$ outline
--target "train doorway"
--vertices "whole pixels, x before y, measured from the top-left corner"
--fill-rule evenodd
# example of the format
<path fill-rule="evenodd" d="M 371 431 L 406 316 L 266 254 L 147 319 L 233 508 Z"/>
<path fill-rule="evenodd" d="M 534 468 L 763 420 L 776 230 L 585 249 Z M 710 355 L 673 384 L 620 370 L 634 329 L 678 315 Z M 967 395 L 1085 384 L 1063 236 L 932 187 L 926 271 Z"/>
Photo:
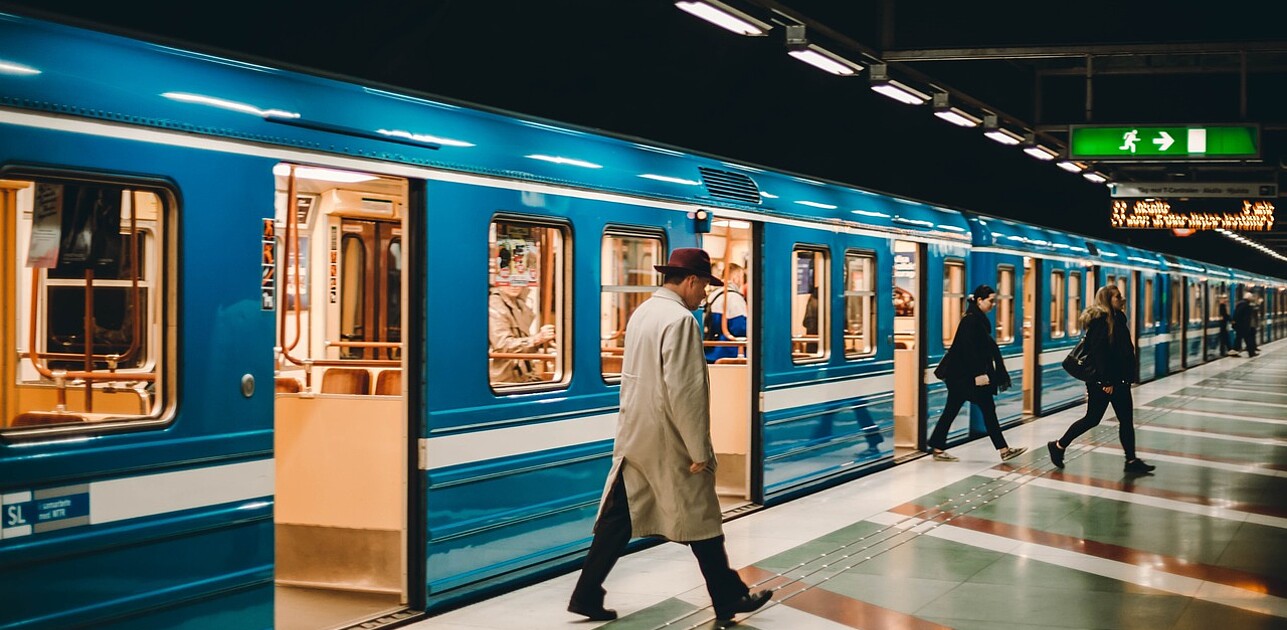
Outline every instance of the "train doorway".
<path fill-rule="evenodd" d="M 1025 416 L 1035 416 L 1037 409 L 1036 395 L 1039 388 L 1039 344 L 1036 325 L 1037 283 L 1038 268 L 1033 258 L 1025 256 L 1023 264 L 1023 285 L 1022 295 L 1023 315 L 1022 324 L 1023 346 L 1023 378 L 1022 382 L 1023 402 L 1023 412 Z"/>
<path fill-rule="evenodd" d="M 352 626 L 405 610 L 408 600 L 408 467 L 409 435 L 402 328 L 405 317 L 404 227 L 408 190 L 407 181 L 361 173 L 281 164 L 276 167 L 276 218 L 265 230 L 265 262 L 276 264 L 277 291 L 276 390 L 274 432 L 276 477 L 275 530 L 275 628 L 295 630 Z"/>
<path fill-rule="evenodd" d="M 750 506 L 755 495 L 752 470 L 757 461 L 752 452 L 752 429 L 756 399 L 752 376 L 756 352 L 750 332 L 754 327 L 751 305 L 759 286 L 753 263 L 757 249 L 752 222 L 715 217 L 710 232 L 701 236 L 701 247 L 711 255 L 714 273 L 724 281 L 724 287 L 710 289 L 703 311 L 704 327 L 707 331 L 704 342 L 710 375 L 711 397 L 711 436 L 719 464 L 716 473 L 716 485 L 723 513 L 729 515 Z"/>
<path fill-rule="evenodd" d="M 924 424 L 921 420 L 922 371 L 920 327 L 921 279 L 919 272 L 922 245 L 907 241 L 895 241 L 893 245 L 894 253 L 893 273 L 894 347 L 894 427 L 895 459 L 902 458 L 919 452 L 924 438 L 922 434 Z"/>

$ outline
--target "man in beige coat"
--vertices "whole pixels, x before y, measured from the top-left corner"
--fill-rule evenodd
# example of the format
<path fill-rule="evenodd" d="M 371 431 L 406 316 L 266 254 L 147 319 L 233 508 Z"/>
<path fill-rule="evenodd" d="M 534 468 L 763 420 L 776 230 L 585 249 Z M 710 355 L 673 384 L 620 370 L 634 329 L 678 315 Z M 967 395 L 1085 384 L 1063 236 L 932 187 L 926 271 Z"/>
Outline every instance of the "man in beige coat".
<path fill-rule="evenodd" d="M 711 275 L 710 257 L 700 248 L 679 248 L 672 253 L 668 264 L 655 267 L 666 276 L 663 286 L 633 313 L 626 328 L 618 428 L 611 467 L 594 530 L 594 538 L 567 610 L 597 620 L 616 619 L 616 612 L 605 608 L 603 583 L 631 537 L 657 537 L 690 545 L 702 571 L 718 620 L 728 623 L 736 613 L 757 610 L 772 596 L 768 589 L 752 593 L 728 563 L 722 530 L 722 518 L 714 481 L 716 463 L 710 435 L 709 383 L 700 327 L 692 312 L 701 305 L 708 284 L 723 285 Z"/>

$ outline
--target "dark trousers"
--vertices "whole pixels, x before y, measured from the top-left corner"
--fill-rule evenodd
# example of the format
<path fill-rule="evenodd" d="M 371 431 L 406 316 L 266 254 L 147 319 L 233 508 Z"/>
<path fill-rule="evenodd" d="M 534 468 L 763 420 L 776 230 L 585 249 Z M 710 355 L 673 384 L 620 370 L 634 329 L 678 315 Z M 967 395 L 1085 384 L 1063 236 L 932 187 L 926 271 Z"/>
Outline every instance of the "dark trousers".
<path fill-rule="evenodd" d="M 1133 423 L 1133 404 L 1130 385 L 1123 383 L 1115 385 L 1112 394 L 1105 393 L 1100 385 L 1087 383 L 1088 401 L 1086 414 L 1072 424 L 1057 442 L 1059 446 L 1066 448 L 1077 438 L 1099 424 L 1109 405 L 1114 409 L 1119 425 L 1119 439 L 1128 461 L 1135 459 L 1135 435 Z"/>
<path fill-rule="evenodd" d="M 948 398 L 942 414 L 936 424 L 928 443 L 930 447 L 942 450 L 946 448 L 946 438 L 951 425 L 964 403 L 968 401 L 980 409 L 989 438 L 996 449 L 1007 448 L 1007 444 L 999 426 L 991 386 L 981 387 L 970 385 L 953 386 L 948 385 Z"/>
<path fill-rule="evenodd" d="M 631 536 L 631 522 L 627 496 L 623 479 L 619 474 L 595 524 L 593 540 L 572 596 L 572 601 L 589 608 L 602 606 L 606 593 L 603 584 L 611 570 L 624 551 Z M 688 543 L 698 562 L 716 613 L 720 613 L 749 592 L 747 586 L 729 565 L 723 535 L 714 538 Z"/>
<path fill-rule="evenodd" d="M 1236 337 L 1235 342 L 1235 350 L 1241 350 L 1244 343 L 1249 356 L 1255 356 L 1258 352 L 1255 337 L 1255 330 L 1246 328 L 1236 327 L 1235 330 Z"/>
<path fill-rule="evenodd" d="M 1219 353 L 1222 355 L 1227 353 L 1229 348 L 1228 339 L 1228 332 L 1226 328 L 1222 327 L 1219 331 L 1218 336 L 1218 343 Z"/>

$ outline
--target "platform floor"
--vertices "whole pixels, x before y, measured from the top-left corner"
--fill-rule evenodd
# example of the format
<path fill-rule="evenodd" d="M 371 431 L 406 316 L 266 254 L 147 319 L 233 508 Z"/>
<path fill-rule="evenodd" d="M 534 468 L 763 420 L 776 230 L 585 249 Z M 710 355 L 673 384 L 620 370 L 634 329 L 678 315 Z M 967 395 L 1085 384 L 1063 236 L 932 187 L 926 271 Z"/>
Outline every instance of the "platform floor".
<path fill-rule="evenodd" d="M 748 582 L 777 589 L 770 605 L 740 620 L 739 628 L 768 630 L 893 629 L 1027 630 L 1042 628 L 1133 629 L 1287 629 L 1287 341 L 1268 344 L 1258 358 L 1226 358 L 1134 389 L 1138 453 L 1158 469 L 1150 476 L 1125 475 L 1113 414 L 1068 450 L 1066 470 L 1058 471 L 1044 448 L 1084 411 L 1083 405 L 1006 431 L 1009 444 L 1033 449 L 1011 463 L 1001 464 L 985 438 L 951 450 L 962 460 L 953 464 L 922 459 L 726 523 L 730 559 Z M 564 611 L 577 572 L 413 624 L 415 629 L 711 628 L 714 616 L 696 564 L 686 546 L 666 544 L 624 557 L 607 581 L 608 604 L 623 616 L 610 624 L 592 623 Z"/>

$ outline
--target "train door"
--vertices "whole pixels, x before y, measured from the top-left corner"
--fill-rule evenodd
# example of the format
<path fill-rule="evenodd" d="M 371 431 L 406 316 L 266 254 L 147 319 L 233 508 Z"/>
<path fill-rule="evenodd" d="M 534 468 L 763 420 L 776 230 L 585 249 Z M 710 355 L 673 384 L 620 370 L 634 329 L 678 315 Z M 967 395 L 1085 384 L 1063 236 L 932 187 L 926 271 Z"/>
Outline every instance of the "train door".
<path fill-rule="evenodd" d="M 754 226 L 750 222 L 717 217 L 713 218 L 711 232 L 702 235 L 700 246 L 711 255 L 714 273 L 724 281 L 724 287 L 710 289 L 703 312 L 704 321 L 711 330 L 704 341 L 709 368 L 711 392 L 711 435 L 719 464 L 716 475 L 716 484 L 722 509 L 726 513 L 751 504 L 755 494 L 752 471 L 757 459 L 753 457 L 751 431 L 756 399 L 752 375 L 756 352 L 750 332 L 754 329 L 752 305 L 760 292 L 758 273 L 754 263 L 758 252 Z"/>
<path fill-rule="evenodd" d="M 1167 276 L 1166 307 L 1168 314 L 1167 355 L 1167 373 L 1175 373 L 1184 368 L 1183 357 L 1184 342 L 1183 325 L 1183 282 L 1180 275 L 1172 273 Z"/>
<path fill-rule="evenodd" d="M 401 614 L 408 602 L 408 523 L 409 435 L 402 328 L 405 312 L 404 225 L 407 215 L 408 181 L 329 169 L 279 165 L 276 169 L 277 212 L 275 225 L 266 227 L 266 246 L 276 246 L 280 282 L 276 358 L 275 447 L 276 469 L 276 627 L 302 629 L 356 625 L 381 616 Z"/>
<path fill-rule="evenodd" d="M 921 372 L 921 327 L 919 323 L 923 318 L 919 308 L 920 300 L 922 245 L 907 241 L 894 241 L 893 246 L 894 251 L 893 280 L 894 326 L 894 437 L 896 458 L 907 456 L 919 451 L 922 440 L 921 403 L 923 378 Z"/>
<path fill-rule="evenodd" d="M 1023 402 L 1023 414 L 1031 416 L 1036 414 L 1040 371 L 1038 363 L 1040 346 L 1037 336 L 1036 318 L 1038 262 L 1031 257 L 1023 257 L 1022 292 L 1022 308 L 1023 364 L 1024 374 L 1022 382 Z"/>
<path fill-rule="evenodd" d="M 1026 351 L 1024 339 L 1016 330 L 1016 322 L 1022 322 L 1024 315 L 1021 286 L 1023 278 L 1019 270 L 1022 262 L 1020 256 L 998 256 L 995 281 L 996 297 L 993 315 L 995 325 L 994 334 L 1008 371 L 1013 374 L 1015 370 L 1021 371 L 1016 380 L 1012 375 L 1012 381 L 1025 381 L 1030 378 L 1026 364 Z M 998 393 L 996 400 L 998 418 L 1003 423 L 1018 421 L 1025 415 L 1023 392 L 1021 388 Z M 983 427 L 979 414 L 980 421 L 975 429 Z"/>

